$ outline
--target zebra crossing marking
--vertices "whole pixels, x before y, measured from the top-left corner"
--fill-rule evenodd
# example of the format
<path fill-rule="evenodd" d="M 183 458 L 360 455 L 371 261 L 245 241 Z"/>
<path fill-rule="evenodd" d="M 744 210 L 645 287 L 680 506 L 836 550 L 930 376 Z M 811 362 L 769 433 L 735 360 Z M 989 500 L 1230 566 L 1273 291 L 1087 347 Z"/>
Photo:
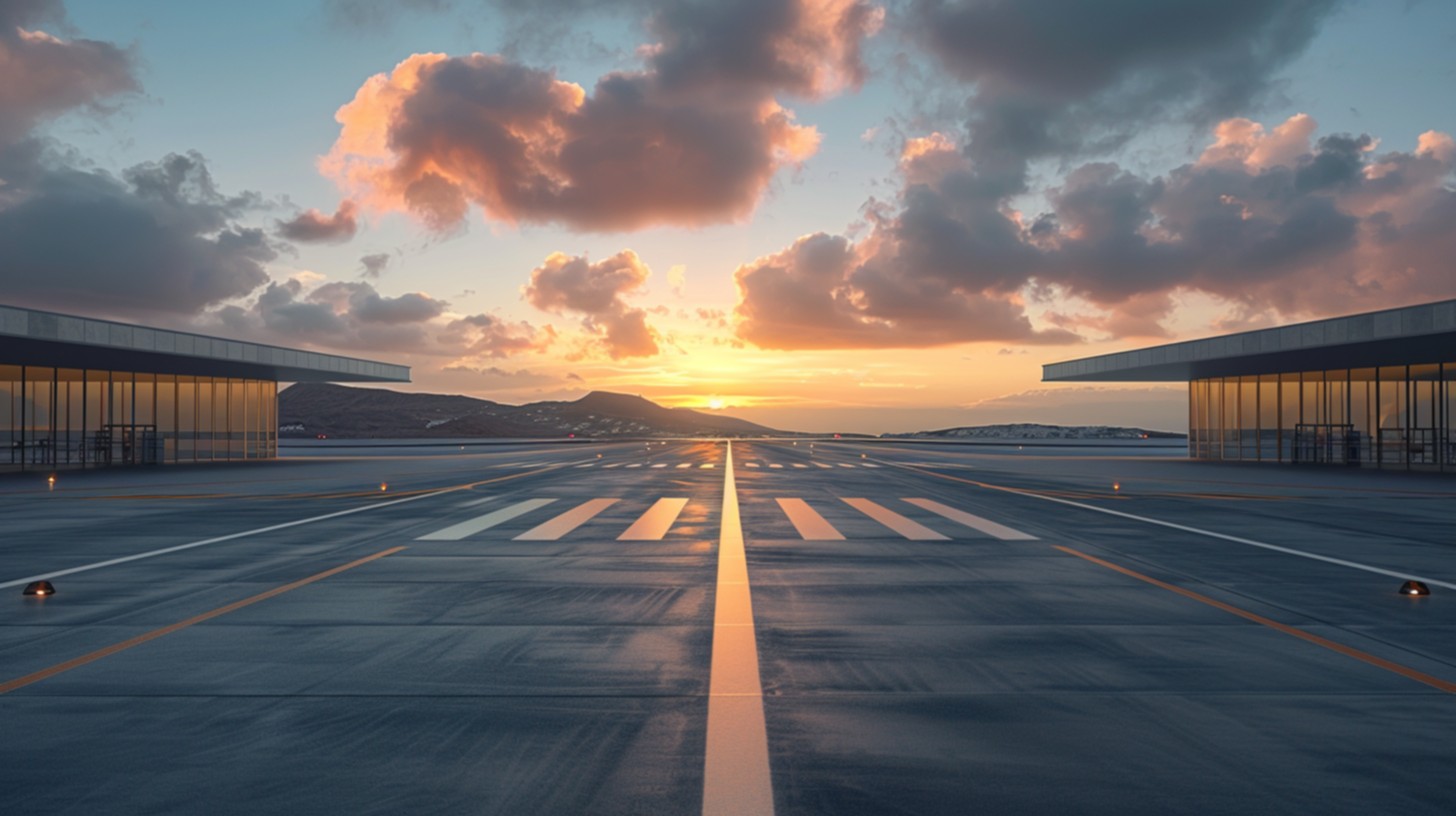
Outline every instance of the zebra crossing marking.
<path fill-rule="evenodd" d="M 1035 536 L 931 500 L 920 498 L 906 498 L 905 502 L 929 511 L 1002 540 L 1039 540 Z"/>
<path fill-rule="evenodd" d="M 777 498 L 776 501 L 802 539 L 808 541 L 835 540 L 844 540 L 844 536 L 803 500 L 798 498 Z"/>
<path fill-rule="evenodd" d="M 517 536 L 512 540 L 523 541 L 555 541 L 574 530 L 620 500 L 616 498 L 595 498 L 587 501 Z"/>
<path fill-rule="evenodd" d="M 618 537 L 618 541 L 652 541 L 661 540 L 671 527 L 689 501 L 687 498 L 661 498 Z"/>
<path fill-rule="evenodd" d="M 860 498 L 841 498 L 845 503 L 905 538 L 914 541 L 943 541 L 949 538 L 925 526 L 868 499 Z"/>
<path fill-rule="evenodd" d="M 543 499 L 529 499 L 456 524 L 416 538 L 419 541 L 457 541 L 525 514 L 556 501 L 555 497 Z"/>

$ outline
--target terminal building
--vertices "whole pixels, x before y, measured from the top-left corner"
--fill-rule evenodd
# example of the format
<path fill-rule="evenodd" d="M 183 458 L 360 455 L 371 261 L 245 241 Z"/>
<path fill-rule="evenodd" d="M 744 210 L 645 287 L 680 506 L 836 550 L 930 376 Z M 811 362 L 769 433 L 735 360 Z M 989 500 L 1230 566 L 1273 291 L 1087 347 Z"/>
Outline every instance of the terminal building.
<path fill-rule="evenodd" d="M 1189 455 L 1196 459 L 1339 464 L 1398 469 L 1456 471 L 1456 299 L 1165 345 L 1045 365 L 1042 378 L 1047 382 L 1187 382 L 1189 386 Z"/>
<path fill-rule="evenodd" d="M 409 382 L 409 367 L 0 305 L 0 470 L 269 459 L 277 455 L 277 395 L 279 382 Z"/>

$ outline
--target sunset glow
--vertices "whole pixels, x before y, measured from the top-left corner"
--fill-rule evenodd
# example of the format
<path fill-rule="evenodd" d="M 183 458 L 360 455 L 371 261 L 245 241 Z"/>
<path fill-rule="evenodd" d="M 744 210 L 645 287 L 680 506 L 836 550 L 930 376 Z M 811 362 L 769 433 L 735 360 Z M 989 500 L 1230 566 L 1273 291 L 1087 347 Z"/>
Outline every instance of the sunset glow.
<path fill-rule="evenodd" d="M 179 17 L 168 4 L 46 0 L 0 13 L 0 57 L 9 72 L 0 135 L 0 244 L 7 301 L 251 340 L 378 357 L 413 366 L 414 389 L 517 403 L 613 390 L 791 429 L 878 432 L 1012 420 L 1116 422 L 1182 429 L 1179 389 L 1043 387 L 1041 364 L 1160 342 L 1456 295 L 1452 256 L 1456 113 L 1443 100 L 1450 10 L 1439 4 L 1257 4 L 1226 19 L 1200 6 L 1166 18 L 1074 5 L 1024 21 L 1016 4 L 785 0 L 749 12 L 733 4 L 636 4 L 592 10 L 575 4 L 433 3 L 410 6 L 367 0 L 190 11 Z M 189 45 L 194 28 L 237 32 L 200 68 Z M 308 53 L 306 71 L 260 58 L 265 53 Z M 119 245 L 65 240 L 72 231 L 126 237 Z M 1401 44 L 1399 64 L 1373 57 L 1380 42 Z M 77 216 L 71 199 L 99 202 Z"/>

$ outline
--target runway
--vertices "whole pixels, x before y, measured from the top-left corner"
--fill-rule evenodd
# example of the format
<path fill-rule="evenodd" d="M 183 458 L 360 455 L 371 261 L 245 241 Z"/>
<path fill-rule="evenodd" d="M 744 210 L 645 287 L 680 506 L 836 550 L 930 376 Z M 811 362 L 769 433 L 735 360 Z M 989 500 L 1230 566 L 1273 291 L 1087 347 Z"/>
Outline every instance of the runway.
<path fill-rule="evenodd" d="M 1081 448 L 1022 449 L 853 440 L 715 440 L 337 450 L 257 465 L 61 473 L 52 491 L 36 473 L 0 479 L 0 795 L 9 810 L 39 813 L 480 813 L 1078 814 L 1456 812 L 1456 792 L 1446 782 L 1456 742 L 1456 491 L 1450 478 L 1202 463 Z M 21 598 L 20 586 L 44 577 L 57 585 L 52 598 Z M 1404 578 L 1428 581 L 1431 597 L 1398 596 Z"/>

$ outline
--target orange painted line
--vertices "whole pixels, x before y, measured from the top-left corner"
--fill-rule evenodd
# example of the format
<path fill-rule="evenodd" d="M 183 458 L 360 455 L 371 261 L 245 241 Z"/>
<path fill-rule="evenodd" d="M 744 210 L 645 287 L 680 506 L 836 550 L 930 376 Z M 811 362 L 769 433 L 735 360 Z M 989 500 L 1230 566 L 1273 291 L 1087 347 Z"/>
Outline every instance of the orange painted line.
<path fill-rule="evenodd" d="M 1136 579 L 1156 586 L 1305 641 L 1424 684 L 1444 692 L 1456 694 L 1456 683 L 1439 678 L 1271 619 L 1187 589 L 1160 580 L 1108 561 L 1065 546 L 1053 545 L 1056 549 Z"/>
<path fill-rule="evenodd" d="M 0 684 L 0 694 L 8 693 L 164 636 L 282 594 L 398 552 L 408 548 L 404 546 L 396 546 L 316 574 L 146 633 L 16 679 Z"/>

